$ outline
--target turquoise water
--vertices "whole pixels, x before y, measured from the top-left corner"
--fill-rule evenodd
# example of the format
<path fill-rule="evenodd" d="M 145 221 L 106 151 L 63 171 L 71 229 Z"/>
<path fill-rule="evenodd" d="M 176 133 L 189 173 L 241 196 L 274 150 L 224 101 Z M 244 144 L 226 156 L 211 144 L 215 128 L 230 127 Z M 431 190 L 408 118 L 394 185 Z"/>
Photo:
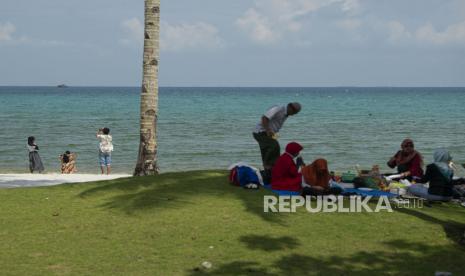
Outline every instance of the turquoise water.
<path fill-rule="evenodd" d="M 288 119 L 280 133 L 280 142 L 283 149 L 287 142 L 295 140 L 304 146 L 303 156 L 306 162 L 318 157 L 326 157 L 332 170 L 350 170 L 356 163 L 365 168 L 377 163 L 387 170 L 385 163 L 398 148 L 404 137 L 414 138 L 417 149 L 425 155 L 425 162 L 430 162 L 434 148 L 442 146 L 448 148 L 458 163 L 465 163 L 465 88 L 161 88 L 159 98 L 159 164 L 162 172 L 195 169 L 225 168 L 233 162 L 242 161 L 259 166 L 261 161 L 258 146 L 251 134 L 260 116 L 273 104 L 299 101 L 303 106 L 302 112 Z M 114 140 L 113 167 L 115 172 L 132 172 L 137 155 L 139 136 L 139 88 L 115 87 L 72 87 L 63 89 L 52 87 L 0 87 L 0 173 L 11 172 L 27 172 L 28 163 L 26 147 L 27 137 L 31 135 L 36 137 L 47 172 L 59 172 L 58 155 L 67 149 L 78 153 L 78 168 L 81 172 L 98 173 L 96 130 L 101 127 L 109 127 Z"/>

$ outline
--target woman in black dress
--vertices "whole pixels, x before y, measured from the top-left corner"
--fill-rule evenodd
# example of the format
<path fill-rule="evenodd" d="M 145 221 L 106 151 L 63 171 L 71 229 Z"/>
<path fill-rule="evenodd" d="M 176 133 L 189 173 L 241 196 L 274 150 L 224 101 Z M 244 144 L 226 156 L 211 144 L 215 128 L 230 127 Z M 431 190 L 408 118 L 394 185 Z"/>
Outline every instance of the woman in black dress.
<path fill-rule="evenodd" d="M 39 148 L 36 144 L 35 142 L 35 138 L 31 135 L 28 139 L 27 147 L 29 152 L 29 169 L 32 174 L 34 171 L 38 171 L 40 173 L 44 171 L 44 167 L 41 159 L 38 152 Z"/>

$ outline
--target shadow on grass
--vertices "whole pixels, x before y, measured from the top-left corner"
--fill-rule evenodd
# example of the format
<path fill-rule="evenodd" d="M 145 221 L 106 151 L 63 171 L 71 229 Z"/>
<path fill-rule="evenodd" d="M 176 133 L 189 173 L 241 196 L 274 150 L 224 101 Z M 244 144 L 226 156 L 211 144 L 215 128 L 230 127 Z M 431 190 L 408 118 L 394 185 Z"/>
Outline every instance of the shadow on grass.
<path fill-rule="evenodd" d="M 277 276 L 278 274 L 273 273 L 269 272 L 269 269 L 265 267 L 261 267 L 260 263 L 252 261 L 235 261 L 221 266 L 218 268 L 210 270 L 204 270 L 204 268 L 197 267 L 190 271 L 188 275 L 194 276 L 199 275 L 250 275 Z M 285 275 L 290 275 L 289 273 Z"/>
<path fill-rule="evenodd" d="M 241 236 L 240 241 L 246 244 L 249 249 L 255 250 L 257 249 L 267 251 L 267 252 L 272 251 L 277 251 L 287 249 L 293 249 L 299 246 L 300 244 L 298 240 L 294 238 L 289 236 L 285 236 L 277 238 L 269 237 L 271 236 L 253 235 L 246 236 Z"/>
<path fill-rule="evenodd" d="M 275 214 L 263 212 L 263 195 L 270 192 L 259 190 L 248 190 L 236 187 L 229 184 L 227 178 L 227 172 L 223 171 L 189 171 L 191 172 L 168 173 L 155 176 L 139 177 L 120 179 L 109 181 L 104 184 L 85 190 L 78 195 L 83 198 L 100 195 L 111 196 L 102 206 L 106 208 L 119 209 L 130 214 L 139 211 L 157 208 L 180 208 L 190 204 L 202 204 L 200 195 L 220 198 L 226 202 L 230 199 L 240 199 L 246 210 L 258 216 L 267 221 L 280 223 L 282 224 L 280 217 Z"/>
<path fill-rule="evenodd" d="M 213 268 L 209 270 L 203 268 L 197 267 L 188 272 L 190 276 L 197 275 L 346 275 L 350 274 L 359 275 L 376 275 L 380 274 L 409 275 L 433 275 L 437 271 L 444 271 L 456 273 L 463 273 L 463 263 L 465 259 L 464 251 L 460 248 L 455 246 L 433 246 L 422 243 L 416 243 L 403 240 L 395 240 L 381 244 L 388 248 L 383 251 L 379 250 L 370 252 L 360 251 L 350 256 L 341 256 L 316 257 L 293 253 L 266 264 L 262 264 L 256 261 L 235 261 L 216 267 L 213 263 Z M 272 258 L 271 253 L 268 257 Z"/>
<path fill-rule="evenodd" d="M 465 224 L 456 221 L 448 220 L 447 221 L 439 219 L 435 217 L 418 210 L 412 209 L 400 208 L 395 210 L 415 217 L 430 223 L 437 224 L 442 226 L 447 237 L 452 241 L 458 244 L 462 244 L 460 242 L 464 234 L 465 228 Z"/>

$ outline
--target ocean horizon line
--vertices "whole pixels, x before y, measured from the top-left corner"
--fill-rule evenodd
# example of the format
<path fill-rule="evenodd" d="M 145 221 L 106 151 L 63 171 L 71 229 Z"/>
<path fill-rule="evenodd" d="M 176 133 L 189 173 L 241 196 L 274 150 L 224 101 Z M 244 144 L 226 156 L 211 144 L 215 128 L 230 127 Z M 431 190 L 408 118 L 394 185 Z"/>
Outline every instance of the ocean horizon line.
<path fill-rule="evenodd" d="M 275 89 L 284 88 L 465 88 L 465 86 L 186 86 L 182 85 L 180 86 L 159 86 L 159 88 L 271 88 Z M 102 85 L 70 85 L 66 84 L 66 87 L 58 87 L 58 85 L 1 85 L 0 83 L 0 87 L 4 88 L 13 87 L 11 88 L 30 87 L 57 88 L 65 89 L 68 88 L 139 88 L 142 86 L 130 86 L 122 85 L 124 86 Z"/>

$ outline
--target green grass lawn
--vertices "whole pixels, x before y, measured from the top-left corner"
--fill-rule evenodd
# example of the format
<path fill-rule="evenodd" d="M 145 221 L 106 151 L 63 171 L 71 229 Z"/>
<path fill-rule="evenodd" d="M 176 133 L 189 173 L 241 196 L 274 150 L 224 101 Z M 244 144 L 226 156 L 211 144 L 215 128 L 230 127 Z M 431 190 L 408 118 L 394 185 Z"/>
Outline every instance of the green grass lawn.
<path fill-rule="evenodd" d="M 465 228 L 465 208 L 451 204 L 440 204 L 420 209 L 398 209 L 391 213 L 322 213 L 312 214 L 301 208 L 297 213 L 263 213 L 263 195 L 271 193 L 265 190 L 247 190 L 229 185 L 225 171 L 196 171 L 180 173 L 169 173 L 153 177 L 130 178 L 101 182 L 62 185 L 51 187 L 0 190 L 0 274 L 5 275 L 271 275 L 307 275 L 387 274 L 434 275 L 434 271 L 448 271 L 456 275 L 465 274 L 465 248 L 458 243 Z M 213 264 L 209 270 L 201 266 L 205 260 Z"/>

